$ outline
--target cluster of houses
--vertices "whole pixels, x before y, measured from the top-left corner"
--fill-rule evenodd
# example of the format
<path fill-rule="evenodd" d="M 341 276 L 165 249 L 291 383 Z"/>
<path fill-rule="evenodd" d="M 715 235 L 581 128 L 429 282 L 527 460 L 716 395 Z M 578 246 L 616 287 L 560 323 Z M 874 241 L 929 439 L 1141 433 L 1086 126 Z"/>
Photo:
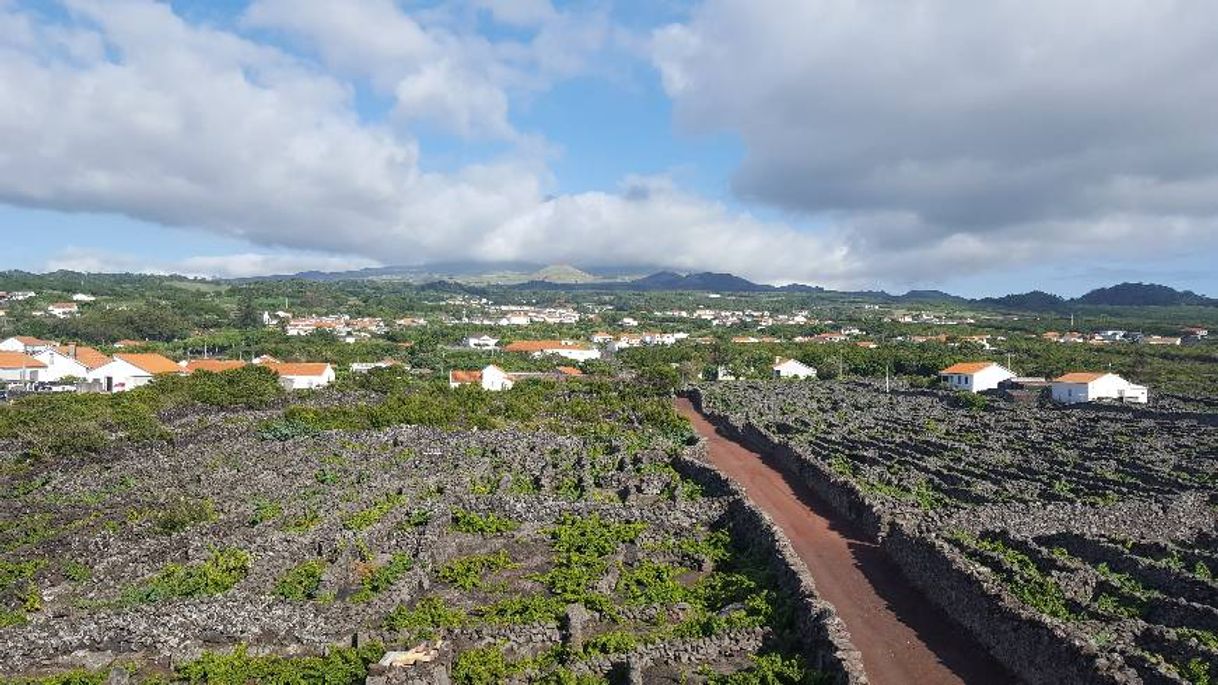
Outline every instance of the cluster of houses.
<path fill-rule="evenodd" d="M 54 384 L 64 389 L 112 393 L 136 389 L 163 375 L 188 375 L 201 370 L 219 372 L 245 366 L 247 362 L 236 360 L 201 359 L 176 362 L 158 353 L 118 353 L 107 355 L 91 347 L 70 344 L 64 345 L 27 336 L 16 336 L 0 341 L 0 383 L 20 385 Z M 275 371 L 284 389 L 299 390 L 325 387 L 335 381 L 335 372 L 331 364 L 284 362 L 265 356 L 250 362 Z"/>
<path fill-rule="evenodd" d="M 1040 335 L 1043 340 L 1059 343 L 1084 343 L 1098 345 L 1117 343 L 1133 343 L 1163 346 L 1174 346 L 1197 343 L 1207 339 L 1208 331 L 1205 327 L 1189 326 L 1180 331 L 1181 335 L 1177 336 L 1148 335 L 1138 331 L 1108 330 L 1086 333 L 1074 331 L 1065 332 L 1049 331 Z"/>
<path fill-rule="evenodd" d="M 450 320 L 449 324 L 468 324 L 503 327 L 510 326 L 525 326 L 535 323 L 560 324 L 575 324 L 581 320 L 581 314 L 574 309 L 565 307 L 539 307 L 523 305 L 510 305 L 486 306 L 485 301 L 475 303 L 481 311 Z M 461 305 L 469 306 L 470 302 L 458 300 Z"/>
<path fill-rule="evenodd" d="M 1003 389 L 1036 389 L 1049 387 L 1053 401 L 1065 404 L 1074 404 L 1102 400 L 1107 400 L 1138 404 L 1148 403 L 1148 391 L 1146 387 L 1132 383 L 1118 375 L 1108 372 L 1069 372 L 1051 380 L 1039 377 L 1020 377 L 1010 370 L 992 361 L 960 362 L 941 370 L 938 375 L 948 387 L 959 391 L 975 393 Z"/>

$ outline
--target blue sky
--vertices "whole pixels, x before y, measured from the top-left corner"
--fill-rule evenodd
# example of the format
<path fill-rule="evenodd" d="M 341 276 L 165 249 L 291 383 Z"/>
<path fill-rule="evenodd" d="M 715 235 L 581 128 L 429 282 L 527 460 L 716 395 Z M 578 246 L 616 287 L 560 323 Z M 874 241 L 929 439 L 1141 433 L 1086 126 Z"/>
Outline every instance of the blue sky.
<path fill-rule="evenodd" d="M 1153 281 L 1218 295 L 1218 139 L 1203 112 L 1218 90 L 1204 75 L 1218 65 L 1218 30 L 1176 8 L 1139 5 L 1120 17 L 1101 17 L 1083 0 L 956 11 L 948 0 L 925 0 L 913 25 L 886 3 L 591 0 L 458 0 L 450 2 L 280 0 L 14 0 L 0 7 L 0 101 L 21 103 L 0 112 L 0 227 L 16 236 L 0 268 L 169 271 L 229 275 L 455 260 L 596 264 L 668 264 L 677 269 L 728 271 L 766 282 L 800 281 L 842 288 L 939 288 L 971 296 L 1040 289 L 1071 295 L 1121 280 Z M 1110 58 L 1114 44 L 1141 67 L 1132 73 Z M 1056 29 L 1063 21 L 1084 27 L 1067 41 Z"/>

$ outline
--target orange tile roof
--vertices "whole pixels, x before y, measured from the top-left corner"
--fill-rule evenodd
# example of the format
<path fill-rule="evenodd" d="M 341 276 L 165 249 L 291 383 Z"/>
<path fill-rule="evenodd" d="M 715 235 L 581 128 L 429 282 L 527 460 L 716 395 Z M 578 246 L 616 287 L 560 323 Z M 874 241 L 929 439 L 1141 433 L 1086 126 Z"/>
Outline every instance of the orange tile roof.
<path fill-rule="evenodd" d="M 244 367 L 246 362 L 239 360 L 199 359 L 188 361 L 183 367 L 183 371 L 189 374 L 192 374 L 197 371 L 207 371 L 217 373 Z"/>
<path fill-rule="evenodd" d="M 26 368 L 31 369 L 46 368 L 46 364 L 34 358 L 22 353 L 10 352 L 0 352 L 0 369 L 19 369 Z"/>
<path fill-rule="evenodd" d="M 585 374 L 579 369 L 574 367 L 566 366 L 558 366 L 557 370 L 564 375 L 571 376 L 581 376 Z"/>
<path fill-rule="evenodd" d="M 1108 374 L 1101 372 L 1071 372 L 1055 378 L 1053 382 L 1070 383 L 1090 383 Z"/>
<path fill-rule="evenodd" d="M 137 340 L 127 339 L 116 341 L 114 345 L 116 347 L 134 347 L 141 346 L 147 344 L 146 342 Z"/>
<path fill-rule="evenodd" d="M 449 376 L 450 383 L 466 384 L 481 383 L 482 375 L 482 370 L 451 370 Z"/>
<path fill-rule="evenodd" d="M 331 366 L 327 363 L 313 363 L 309 362 L 299 363 L 284 363 L 268 363 L 264 365 L 271 369 L 281 376 L 320 376 Z"/>
<path fill-rule="evenodd" d="M 989 361 L 982 361 L 980 362 L 961 362 L 948 367 L 940 371 L 940 374 L 963 374 L 970 375 L 997 364 Z"/>
<path fill-rule="evenodd" d="M 120 353 L 114 355 L 114 359 L 123 361 L 153 375 L 181 373 L 181 369 L 176 363 L 164 356 L 156 353 Z"/>
<path fill-rule="evenodd" d="M 67 345 L 61 345 L 54 348 L 61 354 L 68 357 L 73 358 L 87 368 L 91 370 L 98 368 L 112 361 L 111 357 L 106 355 L 91 347 L 83 346 L 76 346 L 73 354 L 72 347 Z"/>
<path fill-rule="evenodd" d="M 525 340 L 511 343 L 504 347 L 504 350 L 510 352 L 542 352 L 552 350 L 585 350 L 592 349 L 585 345 L 557 340 Z"/>
<path fill-rule="evenodd" d="M 47 346 L 54 343 L 31 336 L 13 336 L 16 340 L 27 346 Z"/>

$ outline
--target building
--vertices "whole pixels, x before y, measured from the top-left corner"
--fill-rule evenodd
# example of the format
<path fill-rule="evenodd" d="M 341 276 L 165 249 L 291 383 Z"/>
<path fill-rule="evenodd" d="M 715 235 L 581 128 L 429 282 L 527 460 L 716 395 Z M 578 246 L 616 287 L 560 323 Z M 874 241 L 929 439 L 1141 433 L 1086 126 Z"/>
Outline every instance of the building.
<path fill-rule="evenodd" d="M 488 350 L 493 350 L 497 348 L 499 339 L 484 334 L 480 336 L 470 336 L 464 339 L 463 346 L 471 349 Z"/>
<path fill-rule="evenodd" d="M 90 347 L 71 344 L 64 346 L 57 346 L 44 349 L 32 356 L 48 366 L 40 381 L 57 382 L 67 378 L 86 379 L 90 372 L 111 362 L 112 358 Z"/>
<path fill-rule="evenodd" d="M 987 361 L 957 363 L 940 371 L 939 376 L 952 389 L 974 393 L 997 388 L 1000 382 L 1016 376 L 1013 372 L 993 362 Z"/>
<path fill-rule="evenodd" d="M 368 373 L 374 369 L 391 367 L 397 365 L 397 361 L 390 359 L 386 359 L 379 362 L 357 362 L 351 363 L 349 368 L 352 373 Z"/>
<path fill-rule="evenodd" d="M 42 375 L 46 368 L 44 363 L 26 354 L 18 352 L 0 352 L 0 382 L 9 383 L 33 383 L 45 380 Z"/>
<path fill-rule="evenodd" d="M 55 346 L 54 342 L 43 340 L 29 336 L 14 336 L 0 342 L 0 352 L 14 352 L 26 354 L 31 356 Z"/>
<path fill-rule="evenodd" d="M 552 354 L 579 362 L 601 358 L 601 352 L 592 345 L 566 340 L 528 340 L 512 342 L 503 348 L 506 352 L 528 353 L 535 357 Z"/>
<path fill-rule="evenodd" d="M 334 382 L 336 375 L 332 366 L 328 363 L 313 363 L 267 362 L 262 365 L 276 372 L 280 379 L 281 386 L 288 390 L 305 390 L 325 387 Z"/>
<path fill-rule="evenodd" d="M 91 371 L 86 375 L 87 379 L 101 384 L 101 390 L 105 392 L 118 392 L 127 391 L 145 385 L 158 376 L 182 373 L 182 369 L 176 363 L 160 354 L 152 353 L 119 353 L 114 355 L 111 361 Z"/>
<path fill-rule="evenodd" d="M 481 370 L 451 370 L 449 374 L 449 381 L 450 389 L 468 385 L 476 385 L 487 391 L 498 391 L 509 390 L 514 386 L 515 378 L 495 365 L 489 365 Z"/>
<path fill-rule="evenodd" d="M 205 371 L 215 373 L 219 373 L 244 367 L 248 364 L 241 360 L 205 359 L 196 359 L 179 363 L 183 372 L 189 375 L 199 371 Z"/>
<path fill-rule="evenodd" d="M 67 318 L 75 315 L 79 313 L 79 308 L 77 302 L 61 302 L 52 304 L 47 307 L 47 312 L 51 315 L 57 318 Z"/>
<path fill-rule="evenodd" d="M 813 367 L 807 365 L 795 359 L 785 359 L 780 357 L 776 357 L 772 368 L 773 378 L 788 378 L 805 379 L 817 377 L 817 370 Z"/>
<path fill-rule="evenodd" d="M 91 295 L 83 293 L 77 293 L 72 296 L 72 300 L 76 302 L 94 302 L 97 298 Z"/>
<path fill-rule="evenodd" d="M 1054 379 L 1051 388 L 1052 397 L 1055 401 L 1065 404 L 1073 404 L 1101 400 L 1113 400 L 1130 403 L 1145 404 L 1148 400 L 1148 391 L 1146 387 L 1132 383 L 1115 374 L 1104 372 L 1071 372 Z"/>

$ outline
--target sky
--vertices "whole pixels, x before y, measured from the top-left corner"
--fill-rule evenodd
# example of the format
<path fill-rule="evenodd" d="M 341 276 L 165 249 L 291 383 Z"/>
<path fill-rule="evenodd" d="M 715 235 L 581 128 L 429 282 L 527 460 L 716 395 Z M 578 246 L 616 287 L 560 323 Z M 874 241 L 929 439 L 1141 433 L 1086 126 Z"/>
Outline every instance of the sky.
<path fill-rule="evenodd" d="M 968 296 L 1042 289 L 1070 296 L 1121 281 L 1152 281 L 1218 296 L 1218 4 L 1207 0 L 904 0 L 430 0 L 0 0 L 0 269 L 164 272 L 227 276 L 462 261 L 596 265 L 657 264 L 684 271 L 725 271 L 766 283 L 798 282 L 850 289 L 937 288 Z"/>

